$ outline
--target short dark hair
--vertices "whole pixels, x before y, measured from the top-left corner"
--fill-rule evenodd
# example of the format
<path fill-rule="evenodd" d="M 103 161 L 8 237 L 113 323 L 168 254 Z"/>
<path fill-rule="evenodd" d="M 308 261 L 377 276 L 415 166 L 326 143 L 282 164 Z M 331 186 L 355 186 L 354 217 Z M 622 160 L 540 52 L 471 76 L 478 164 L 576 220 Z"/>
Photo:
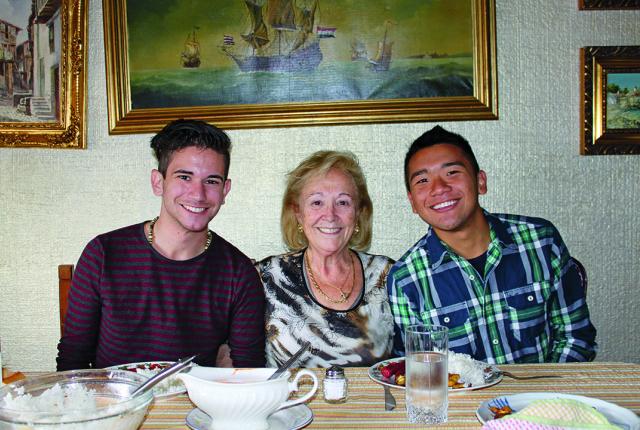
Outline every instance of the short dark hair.
<path fill-rule="evenodd" d="M 408 192 L 410 188 L 408 166 L 411 159 L 416 153 L 422 149 L 439 144 L 451 144 L 461 149 L 467 157 L 471 164 L 476 175 L 480 172 L 478 163 L 471 147 L 468 141 L 460 135 L 449 131 L 438 125 L 434 127 L 430 130 L 424 133 L 413 142 L 405 156 L 404 167 L 405 184 Z"/>
<path fill-rule="evenodd" d="M 204 149 L 211 149 L 220 154 L 224 157 L 225 169 L 224 173 L 225 179 L 227 178 L 230 164 L 231 141 L 227 134 L 222 130 L 213 125 L 207 123 L 203 121 L 191 119 L 178 119 L 169 123 L 157 134 L 151 140 L 151 147 L 158 162 L 158 169 L 164 177 L 174 152 L 193 146 Z"/>

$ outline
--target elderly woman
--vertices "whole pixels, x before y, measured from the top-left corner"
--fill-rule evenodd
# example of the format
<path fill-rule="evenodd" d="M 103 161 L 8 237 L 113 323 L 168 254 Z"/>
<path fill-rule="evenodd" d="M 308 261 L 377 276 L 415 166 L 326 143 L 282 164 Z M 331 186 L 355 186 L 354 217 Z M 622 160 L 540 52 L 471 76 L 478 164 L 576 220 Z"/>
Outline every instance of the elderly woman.
<path fill-rule="evenodd" d="M 354 155 L 345 152 L 321 151 L 313 154 L 288 174 L 281 215 L 281 226 L 284 242 L 292 252 L 282 255 L 268 257 L 257 263 L 267 299 L 266 320 L 267 341 L 266 345 L 267 365 L 277 366 L 284 362 L 306 341 L 311 341 L 311 348 L 298 360 L 297 365 L 306 367 L 353 366 L 367 366 L 388 357 L 392 348 L 393 322 L 386 291 L 386 275 L 393 262 L 388 257 L 364 253 L 371 243 L 373 209 L 363 174 Z"/>

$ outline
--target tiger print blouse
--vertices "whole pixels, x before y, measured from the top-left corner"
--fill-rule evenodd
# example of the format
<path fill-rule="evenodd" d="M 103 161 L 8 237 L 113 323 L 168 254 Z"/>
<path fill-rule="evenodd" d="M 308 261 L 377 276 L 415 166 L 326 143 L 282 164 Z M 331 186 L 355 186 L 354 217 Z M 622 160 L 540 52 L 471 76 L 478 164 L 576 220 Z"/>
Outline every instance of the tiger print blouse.
<path fill-rule="evenodd" d="M 386 290 L 386 276 L 394 261 L 387 257 L 356 252 L 363 267 L 364 288 L 359 298 L 349 310 L 341 311 L 330 310 L 318 303 L 310 292 L 303 262 L 304 251 L 268 257 L 256 264 L 264 286 L 267 303 L 265 321 L 267 366 L 277 367 L 288 359 L 304 341 L 311 341 L 311 347 L 298 361 L 296 366 L 305 367 L 356 366 L 368 366 L 389 357 L 392 349 L 393 321 Z"/>

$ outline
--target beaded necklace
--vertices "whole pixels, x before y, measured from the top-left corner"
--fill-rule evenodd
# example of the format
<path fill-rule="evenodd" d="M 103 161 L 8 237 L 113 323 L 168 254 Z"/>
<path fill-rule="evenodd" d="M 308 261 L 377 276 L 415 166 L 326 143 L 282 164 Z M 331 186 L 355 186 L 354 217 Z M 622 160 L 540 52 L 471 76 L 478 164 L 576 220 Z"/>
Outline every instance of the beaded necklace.
<path fill-rule="evenodd" d="M 149 226 L 149 231 L 147 235 L 147 240 L 150 245 L 153 245 L 154 233 L 153 231 L 154 229 L 155 224 L 159 218 L 157 215 L 150 223 Z M 213 236 L 211 230 L 207 230 L 207 240 L 205 244 L 203 252 L 207 250 L 209 247 L 212 241 Z"/>

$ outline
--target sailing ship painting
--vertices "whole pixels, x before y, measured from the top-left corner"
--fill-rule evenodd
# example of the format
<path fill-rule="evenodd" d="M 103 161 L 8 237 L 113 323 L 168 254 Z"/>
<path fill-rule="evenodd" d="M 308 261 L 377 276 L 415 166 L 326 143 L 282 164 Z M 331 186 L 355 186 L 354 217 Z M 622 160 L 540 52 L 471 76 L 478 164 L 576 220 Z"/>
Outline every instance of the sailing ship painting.
<path fill-rule="evenodd" d="M 388 71 L 391 64 L 393 42 L 389 41 L 388 37 L 389 29 L 390 24 L 391 26 L 391 21 L 387 20 L 385 23 L 385 29 L 384 36 L 382 40 L 378 42 L 377 50 L 375 56 L 369 60 L 369 66 L 372 70 L 377 71 Z"/>
<path fill-rule="evenodd" d="M 385 0 L 210 0 L 127 0 L 127 6 L 130 98 L 132 109 L 144 109 L 219 106 L 270 106 L 303 103 L 321 103 L 443 97 L 468 97 L 474 94 L 473 28 L 466 26 L 472 15 L 472 0 L 448 0 L 444 2 L 413 0 L 410 13 L 404 2 Z M 152 33 L 158 26 L 158 19 L 175 24 L 161 33 Z M 449 12 L 455 9 L 461 24 L 452 27 Z M 149 9 L 163 9 L 165 14 L 149 15 Z"/>
<path fill-rule="evenodd" d="M 314 24 L 319 0 L 314 0 L 306 2 L 295 2 L 291 0 L 243 0 L 250 20 L 250 28 L 246 34 L 241 34 L 242 39 L 246 46 L 238 48 L 232 36 L 225 35 L 221 48 L 223 52 L 235 62 L 242 72 L 268 71 L 273 72 L 303 72 L 315 70 L 324 58 L 320 46 L 320 39 L 326 37 L 334 37 L 330 34 L 335 33 L 335 28 L 331 28 L 328 33 L 323 29 L 322 34 L 314 34 Z"/>
<path fill-rule="evenodd" d="M 201 65 L 200 52 L 200 45 L 197 39 L 196 34 L 196 30 L 200 28 L 194 27 L 192 31 L 188 35 L 186 41 L 185 41 L 183 50 L 181 54 L 181 60 L 183 67 L 188 68 L 197 68 Z"/>

